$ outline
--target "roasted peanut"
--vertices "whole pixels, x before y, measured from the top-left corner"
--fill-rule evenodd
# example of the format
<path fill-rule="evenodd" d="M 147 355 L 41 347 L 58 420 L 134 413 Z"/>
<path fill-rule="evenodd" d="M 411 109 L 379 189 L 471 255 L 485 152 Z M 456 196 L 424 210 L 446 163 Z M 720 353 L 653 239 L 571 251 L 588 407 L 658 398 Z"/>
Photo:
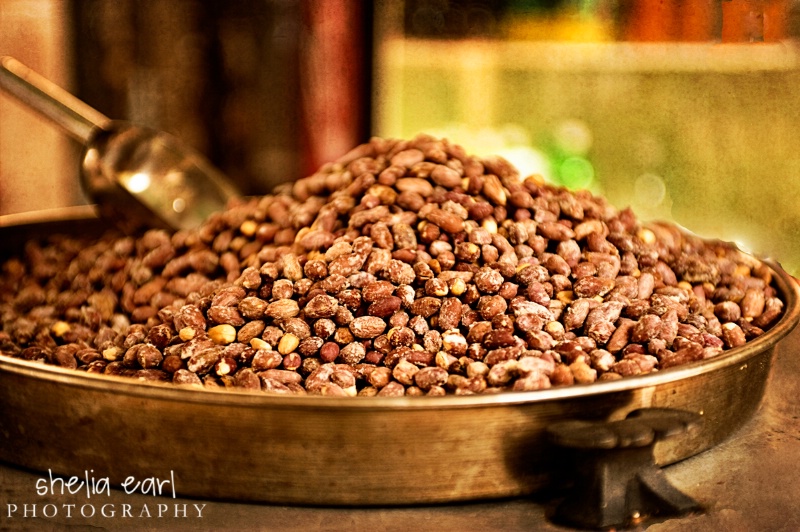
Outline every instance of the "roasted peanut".
<path fill-rule="evenodd" d="M 554 386 L 623 378 L 715 356 L 765 334 L 781 317 L 785 308 L 768 267 L 729 244 L 704 241 L 667 224 L 641 224 L 629 209 L 618 211 L 600 197 L 548 185 L 540 177 L 522 180 L 510 164 L 497 157 L 477 158 L 448 142 L 422 136 L 406 141 L 372 140 L 308 177 L 259 198 L 244 199 L 192 231 L 149 231 L 136 238 L 110 234 L 95 240 L 58 237 L 28 244 L 22 256 L 6 259 L 0 266 L 0 353 L 91 372 L 205 387 L 234 386 L 264 393 L 386 396 L 491 393 L 503 390 L 532 391 Z"/>

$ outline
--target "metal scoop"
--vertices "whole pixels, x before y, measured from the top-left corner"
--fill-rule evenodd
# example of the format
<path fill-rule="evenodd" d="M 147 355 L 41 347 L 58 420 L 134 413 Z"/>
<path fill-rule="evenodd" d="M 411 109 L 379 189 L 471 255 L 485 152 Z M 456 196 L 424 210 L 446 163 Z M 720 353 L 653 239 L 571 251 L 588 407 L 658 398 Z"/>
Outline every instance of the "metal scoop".
<path fill-rule="evenodd" d="M 197 226 L 213 212 L 222 210 L 230 199 L 239 194 L 234 186 L 204 158 L 166 133 L 120 121 L 113 121 L 13 58 L 0 56 L 0 88 L 63 128 L 68 134 L 85 144 L 81 165 L 81 181 L 85 192 L 97 205 L 99 214 L 129 233 L 148 228 L 188 229 Z"/>

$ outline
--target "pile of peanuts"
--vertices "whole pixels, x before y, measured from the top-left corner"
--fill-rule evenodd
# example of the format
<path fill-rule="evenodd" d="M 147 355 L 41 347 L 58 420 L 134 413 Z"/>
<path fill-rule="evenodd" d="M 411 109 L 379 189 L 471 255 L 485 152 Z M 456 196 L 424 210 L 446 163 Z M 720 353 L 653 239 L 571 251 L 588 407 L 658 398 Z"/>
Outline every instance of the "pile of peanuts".
<path fill-rule="evenodd" d="M 196 387 L 233 388 L 273 394 L 316 394 L 334 396 L 384 396 L 469 394 L 532 390 L 623 378 L 714 357 L 764 333 L 782 315 L 783 303 L 772 283 L 772 269 L 728 243 L 702 240 L 666 223 L 641 224 L 629 209 L 619 210 L 600 197 L 547 184 L 538 175 L 524 178 L 502 157 L 478 158 L 449 141 L 422 135 L 412 140 L 372 139 L 311 176 L 278 187 L 271 195 L 239 199 L 195 230 L 171 233 L 154 229 L 136 237 L 111 234 L 95 239 L 61 236 L 27 244 L 24 254 L 4 261 L 0 273 L 0 354 L 88 372 Z"/>

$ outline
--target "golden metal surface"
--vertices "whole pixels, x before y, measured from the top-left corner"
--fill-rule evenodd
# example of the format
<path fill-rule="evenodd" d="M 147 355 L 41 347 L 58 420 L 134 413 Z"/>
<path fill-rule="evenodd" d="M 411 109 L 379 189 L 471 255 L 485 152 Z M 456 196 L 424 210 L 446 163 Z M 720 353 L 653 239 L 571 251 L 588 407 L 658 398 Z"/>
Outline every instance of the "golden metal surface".
<path fill-rule="evenodd" d="M 386 398 L 285 397 L 223 391 L 185 389 L 81 373 L 0 356 L 0 460 L 36 470 L 71 475 L 94 469 L 119 484 L 127 477 L 165 477 L 171 470 L 180 481 L 182 495 L 233 500 L 323 505 L 370 505 L 415 504 L 513 496 L 535 492 L 549 484 L 553 459 L 543 433 L 552 421 L 567 419 L 618 419 L 641 407 L 673 407 L 701 413 L 705 422 L 699 431 L 658 443 L 655 458 L 662 465 L 689 457 L 721 442 L 749 419 L 763 396 L 773 355 L 779 343 L 800 320 L 797 283 L 775 265 L 775 280 L 786 304 L 784 316 L 766 335 L 716 358 L 651 374 L 620 380 L 539 391 L 469 396 Z"/>

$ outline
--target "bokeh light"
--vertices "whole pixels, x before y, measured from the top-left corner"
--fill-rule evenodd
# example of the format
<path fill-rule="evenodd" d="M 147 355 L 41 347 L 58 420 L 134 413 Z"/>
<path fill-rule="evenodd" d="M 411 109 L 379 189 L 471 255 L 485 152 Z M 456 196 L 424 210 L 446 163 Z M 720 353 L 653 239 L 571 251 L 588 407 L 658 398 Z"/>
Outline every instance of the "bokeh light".
<path fill-rule="evenodd" d="M 565 158 L 558 167 L 558 175 L 560 183 L 570 189 L 582 189 L 589 188 L 594 180 L 595 174 L 594 168 L 590 161 L 582 157 L 574 156 Z"/>

